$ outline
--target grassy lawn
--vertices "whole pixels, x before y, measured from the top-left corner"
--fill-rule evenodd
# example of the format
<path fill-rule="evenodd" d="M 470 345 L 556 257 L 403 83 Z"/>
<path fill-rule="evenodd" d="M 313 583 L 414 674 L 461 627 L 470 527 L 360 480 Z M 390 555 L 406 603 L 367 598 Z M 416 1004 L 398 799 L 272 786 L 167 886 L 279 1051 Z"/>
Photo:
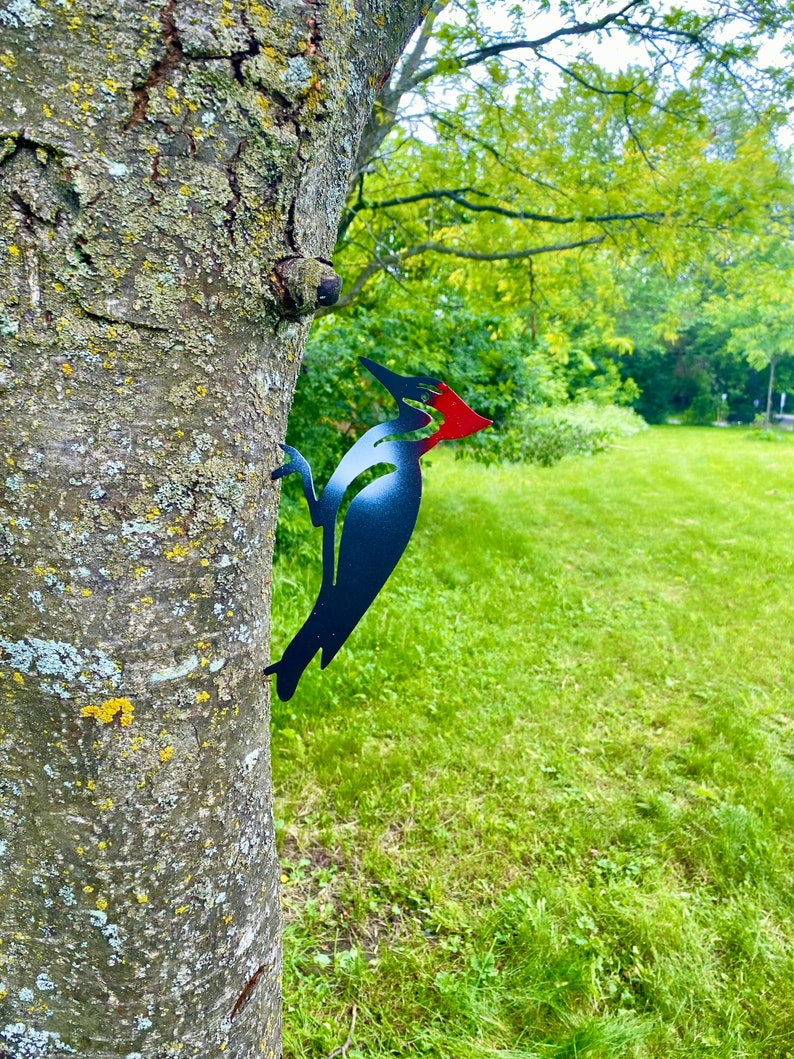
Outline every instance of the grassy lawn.
<path fill-rule="evenodd" d="M 273 751 L 285 914 L 285 1059 L 324 1056 L 347 1043 L 355 1004 L 356 1021 L 346 1058 L 397 1056 L 502 1059 L 597 1057 L 781 1057 L 794 1055 L 794 605 L 794 442 L 764 443 L 739 431 L 657 427 L 594 459 L 570 459 L 553 468 L 484 467 L 438 454 L 427 469 L 420 525 L 394 577 L 326 673 L 314 661 L 291 703 L 274 703 Z M 274 657 L 309 612 L 312 575 L 295 559 L 276 567 Z"/>

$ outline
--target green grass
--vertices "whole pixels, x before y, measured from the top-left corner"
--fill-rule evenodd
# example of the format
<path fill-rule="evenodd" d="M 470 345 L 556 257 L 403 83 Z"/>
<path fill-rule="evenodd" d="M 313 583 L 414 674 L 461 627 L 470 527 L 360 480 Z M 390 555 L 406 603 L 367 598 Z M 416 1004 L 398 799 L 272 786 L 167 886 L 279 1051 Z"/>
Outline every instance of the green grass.
<path fill-rule="evenodd" d="M 285 1059 L 324 1056 L 347 1041 L 354 1003 L 358 1019 L 346 1057 L 429 1056 L 456 1059 L 579 1059 L 586 1057 L 781 1057 L 794 1055 L 794 667 L 791 648 L 794 582 L 794 443 L 762 445 L 743 432 L 658 427 L 592 459 L 570 459 L 553 468 L 482 467 L 439 455 L 427 469 L 421 521 L 401 565 L 347 646 L 324 674 L 315 660 L 290 704 L 274 704 L 273 751 L 285 914 Z M 313 576 L 296 561 L 276 568 L 274 657 L 308 612 Z"/>

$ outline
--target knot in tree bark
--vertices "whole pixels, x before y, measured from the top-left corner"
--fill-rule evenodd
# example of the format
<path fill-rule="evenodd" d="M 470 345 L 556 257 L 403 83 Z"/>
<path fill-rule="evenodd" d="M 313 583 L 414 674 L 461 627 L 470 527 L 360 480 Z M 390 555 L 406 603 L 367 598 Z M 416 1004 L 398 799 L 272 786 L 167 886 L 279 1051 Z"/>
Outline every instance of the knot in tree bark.
<path fill-rule="evenodd" d="M 282 314 L 290 318 L 297 318 L 314 313 L 319 306 L 327 306 L 335 304 L 339 297 L 342 287 L 342 279 L 333 269 L 329 261 L 316 258 L 291 257 L 283 259 L 276 263 L 271 279 L 271 285 Z"/>

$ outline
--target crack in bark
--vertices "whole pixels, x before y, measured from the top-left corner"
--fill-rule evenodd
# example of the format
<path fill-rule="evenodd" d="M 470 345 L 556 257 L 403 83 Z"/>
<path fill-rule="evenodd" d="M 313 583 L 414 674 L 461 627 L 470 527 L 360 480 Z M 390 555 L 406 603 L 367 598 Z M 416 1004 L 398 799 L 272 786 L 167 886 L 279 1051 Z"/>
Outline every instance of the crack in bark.
<path fill-rule="evenodd" d="M 296 213 L 297 201 L 294 197 L 290 202 L 287 221 L 285 228 L 285 238 L 289 247 L 296 255 L 299 254 L 295 233 L 296 227 Z"/>
<path fill-rule="evenodd" d="M 88 308 L 82 300 L 78 299 L 81 311 L 85 313 L 90 318 L 116 325 L 120 324 L 132 327 L 136 329 L 143 329 L 161 333 L 170 334 L 172 330 L 171 326 L 162 326 L 143 322 L 127 320 L 120 316 L 113 316 L 108 313 L 104 313 L 97 310 Z"/>
<path fill-rule="evenodd" d="M 224 165 L 231 195 L 222 208 L 226 216 L 224 223 L 233 241 L 234 237 L 234 228 L 235 212 L 242 199 L 242 194 L 237 169 L 242 153 L 248 142 L 246 137 L 239 142 L 234 152 Z"/>
<path fill-rule="evenodd" d="M 20 211 L 30 229 L 38 222 L 52 228 L 56 227 L 66 214 L 76 214 L 80 208 L 79 198 L 71 182 L 71 171 L 63 169 L 62 152 L 51 145 L 38 142 L 21 135 L 14 138 L 10 149 L 0 162 L 0 171 L 9 199 Z M 24 169 L 15 182 L 13 176 L 14 164 L 19 161 L 24 167 L 23 151 L 36 157 L 27 159 L 31 167 L 28 172 L 29 180 L 24 179 Z M 37 210 L 36 194 L 45 184 L 48 193 Z M 49 169 L 49 163 L 59 168 L 60 172 Z M 47 156 L 42 161 L 41 152 Z M 41 205 L 47 209 L 42 212 Z"/>
<path fill-rule="evenodd" d="M 243 64 L 248 60 L 255 58 L 261 51 L 261 46 L 260 42 L 257 38 L 253 29 L 247 20 L 245 10 L 241 9 L 240 18 L 242 23 L 248 31 L 249 39 L 248 48 L 240 52 L 232 53 L 229 57 L 235 79 L 241 85 L 245 84 L 245 78 L 243 72 Z"/>
<path fill-rule="evenodd" d="M 9 199 L 23 215 L 23 223 L 30 233 L 34 233 L 36 221 L 52 226 L 52 222 L 48 221 L 36 214 L 32 208 L 18 192 L 14 190 L 9 190 Z"/>
<path fill-rule="evenodd" d="M 170 72 L 182 62 L 184 54 L 182 44 L 176 27 L 175 14 L 176 0 L 168 0 L 160 12 L 160 21 L 162 28 L 162 36 L 165 46 L 164 54 L 153 65 L 145 82 L 141 85 L 133 87 L 134 104 L 132 112 L 124 127 L 125 132 L 144 121 L 146 117 L 152 89 L 164 83 Z"/>

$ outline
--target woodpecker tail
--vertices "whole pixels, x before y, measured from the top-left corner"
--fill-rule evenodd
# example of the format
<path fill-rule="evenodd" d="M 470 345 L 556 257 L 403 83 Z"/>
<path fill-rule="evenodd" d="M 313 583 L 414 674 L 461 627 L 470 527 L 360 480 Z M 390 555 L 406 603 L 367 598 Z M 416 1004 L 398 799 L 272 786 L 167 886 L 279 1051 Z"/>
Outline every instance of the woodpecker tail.
<path fill-rule="evenodd" d="M 294 694 L 297 684 L 297 680 L 282 668 L 280 662 L 272 664 L 264 669 L 264 675 L 269 676 L 275 674 L 276 680 L 276 693 L 281 701 L 288 701 Z"/>
<path fill-rule="evenodd" d="M 317 616 L 318 604 L 310 617 L 288 645 L 280 659 L 263 670 L 265 675 L 276 674 L 276 693 L 283 702 L 292 698 L 301 676 L 322 645 L 318 640 L 316 631 L 313 627 L 311 620 Z"/>

